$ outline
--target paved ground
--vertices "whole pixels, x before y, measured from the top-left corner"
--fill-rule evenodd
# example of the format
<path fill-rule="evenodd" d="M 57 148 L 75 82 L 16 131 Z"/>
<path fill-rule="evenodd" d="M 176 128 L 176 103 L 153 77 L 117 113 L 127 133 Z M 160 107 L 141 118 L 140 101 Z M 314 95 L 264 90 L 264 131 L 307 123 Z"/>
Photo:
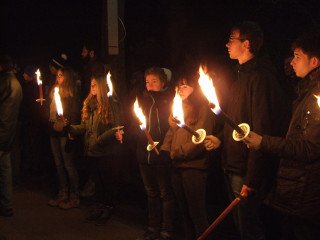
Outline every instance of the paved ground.
<path fill-rule="evenodd" d="M 47 206 L 47 202 L 50 196 L 48 184 L 47 180 L 38 180 L 35 182 L 30 182 L 27 184 L 21 185 L 14 190 L 14 209 L 15 213 L 13 217 L 9 218 L 0 217 L 0 240 L 90 240 L 133 240 L 143 233 L 146 222 L 146 214 L 145 203 L 143 199 L 134 199 L 131 201 L 132 194 L 140 194 L 135 192 L 128 195 L 129 197 L 117 207 L 115 213 L 109 222 L 104 226 L 96 226 L 92 223 L 86 223 L 83 221 L 88 210 L 88 205 L 83 203 L 79 209 L 63 210 Z M 236 240 L 237 238 L 233 235 L 234 231 L 230 217 L 224 221 L 216 232 L 214 239 L 223 240 Z M 182 240 L 181 233 L 181 219 L 178 217 L 176 221 L 177 228 L 177 240 Z M 217 214 L 223 210 L 212 205 L 209 214 L 213 220 L 212 212 Z"/>

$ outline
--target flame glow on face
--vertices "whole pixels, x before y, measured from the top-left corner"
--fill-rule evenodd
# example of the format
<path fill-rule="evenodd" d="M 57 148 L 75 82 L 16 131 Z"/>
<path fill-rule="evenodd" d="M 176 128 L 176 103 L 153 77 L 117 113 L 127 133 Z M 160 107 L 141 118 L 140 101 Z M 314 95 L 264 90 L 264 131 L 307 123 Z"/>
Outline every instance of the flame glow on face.
<path fill-rule="evenodd" d="M 200 86 L 203 93 L 206 97 L 210 104 L 211 103 L 215 105 L 216 106 L 212 109 L 211 107 L 211 109 L 215 114 L 219 114 L 221 111 L 219 103 L 214 86 L 213 87 L 213 82 L 210 76 L 204 72 L 203 68 L 200 65 L 199 72 L 200 76 L 198 82 Z"/>
<path fill-rule="evenodd" d="M 39 69 L 36 69 L 38 70 L 34 73 L 37 75 L 37 81 L 38 85 L 42 85 L 42 80 L 40 80 L 40 78 L 41 74 Z"/>
<path fill-rule="evenodd" d="M 140 125 L 141 130 L 145 130 L 146 128 L 146 118 L 143 113 L 141 108 L 140 107 L 137 98 L 134 104 L 134 111 L 139 120 L 141 124 Z"/>
<path fill-rule="evenodd" d="M 107 94 L 108 97 L 112 96 L 113 92 L 113 83 L 112 85 L 110 70 L 107 75 L 107 83 L 109 90 L 109 92 Z"/>
<path fill-rule="evenodd" d="M 314 95 L 317 99 L 317 103 L 320 108 L 320 96 Z"/>
<path fill-rule="evenodd" d="M 185 125 L 184 118 L 184 114 L 182 104 L 182 99 L 178 92 L 177 88 L 176 90 L 176 93 L 174 98 L 173 101 L 172 113 L 174 118 L 180 121 L 180 124 L 176 124 L 180 127 L 183 127 Z"/>
<path fill-rule="evenodd" d="M 59 93 L 59 88 L 57 87 L 55 87 L 54 92 L 54 97 L 57 110 L 57 112 L 59 116 L 63 116 L 63 110 L 61 100 Z"/>

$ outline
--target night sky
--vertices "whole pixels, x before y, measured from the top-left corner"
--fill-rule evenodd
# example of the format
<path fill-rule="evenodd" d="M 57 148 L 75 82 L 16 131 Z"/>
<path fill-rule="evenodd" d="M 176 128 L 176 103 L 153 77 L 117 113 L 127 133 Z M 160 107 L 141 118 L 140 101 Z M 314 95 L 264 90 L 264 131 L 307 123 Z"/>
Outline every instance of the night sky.
<path fill-rule="evenodd" d="M 250 20 L 258 21 L 265 32 L 267 49 L 279 62 L 289 51 L 289 45 L 292 40 L 307 27 L 319 23 L 320 17 L 320 8 L 317 0 L 244 0 L 240 1 L 232 0 L 200 0 L 196 1 L 186 0 L 162 0 L 126 0 L 124 6 L 124 14 L 122 20 L 125 24 L 126 35 L 124 39 L 124 31 L 120 24 L 121 49 L 125 51 L 127 71 L 132 72 L 153 65 L 170 66 L 174 68 L 188 61 L 190 57 L 200 61 L 226 57 L 225 45 L 229 31 L 233 24 L 239 21 Z M 15 0 L 6 0 L 1 2 L 1 42 L 0 53 L 12 55 L 19 62 L 44 61 L 61 52 L 66 52 L 70 57 L 75 59 L 79 57 L 83 42 L 89 40 L 97 45 L 98 50 L 101 46 L 102 12 L 102 0 L 87 0 L 69 1 L 65 0 L 49 1 L 31 0 L 27 1 Z"/>

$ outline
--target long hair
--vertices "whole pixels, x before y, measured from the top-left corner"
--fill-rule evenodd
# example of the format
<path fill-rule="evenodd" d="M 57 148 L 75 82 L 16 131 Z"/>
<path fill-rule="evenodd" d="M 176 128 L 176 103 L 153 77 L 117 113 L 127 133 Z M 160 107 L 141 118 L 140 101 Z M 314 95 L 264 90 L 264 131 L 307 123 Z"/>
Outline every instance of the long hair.
<path fill-rule="evenodd" d="M 59 85 L 57 81 L 56 82 L 54 86 L 51 90 L 50 96 L 53 97 L 54 88 L 57 87 L 59 87 L 59 93 L 62 98 L 71 97 L 75 96 L 76 83 L 75 78 L 75 73 L 72 68 L 68 67 L 65 68 L 61 68 L 59 69 L 62 73 L 64 77 L 64 78 L 63 82 Z"/>
<path fill-rule="evenodd" d="M 95 80 L 97 83 L 97 93 L 98 94 L 94 95 L 91 94 L 91 90 L 86 98 L 83 103 L 82 114 L 82 121 L 87 120 L 89 119 L 90 115 L 90 105 L 92 101 L 96 101 L 97 105 L 97 110 L 101 121 L 105 124 L 107 124 L 113 120 L 113 115 L 112 111 L 109 110 L 109 99 L 107 95 L 108 89 L 107 91 L 107 87 L 106 78 L 103 76 L 99 76 L 101 77 L 92 78 L 91 81 Z"/>

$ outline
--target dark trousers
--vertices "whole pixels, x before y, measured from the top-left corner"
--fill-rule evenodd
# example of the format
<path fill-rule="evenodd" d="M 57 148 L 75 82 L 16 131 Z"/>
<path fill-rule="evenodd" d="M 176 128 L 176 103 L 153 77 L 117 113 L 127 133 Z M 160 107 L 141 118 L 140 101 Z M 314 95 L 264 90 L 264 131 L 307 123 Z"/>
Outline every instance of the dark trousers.
<path fill-rule="evenodd" d="M 108 206 L 114 206 L 116 202 L 116 185 L 115 172 L 113 158 L 110 154 L 110 156 L 94 157 L 87 157 L 88 164 L 89 168 L 89 174 L 90 178 L 94 181 L 95 185 L 95 200 L 96 204 L 102 204 Z"/>
<path fill-rule="evenodd" d="M 298 217 L 294 216 L 286 215 L 282 215 L 281 218 L 280 222 L 281 234 L 281 240 L 315 240 L 320 239 L 320 223 L 318 222 L 302 219 Z"/>
<path fill-rule="evenodd" d="M 147 195 L 148 199 L 148 227 L 153 230 L 168 233 L 172 233 L 173 227 L 174 201 L 173 193 L 171 184 L 170 175 L 170 164 L 154 165 L 140 164 L 139 167 L 142 178 Z"/>
<path fill-rule="evenodd" d="M 235 224 L 239 230 L 240 234 L 242 240 L 265 240 L 264 228 L 261 219 L 260 213 L 261 209 L 262 199 L 257 190 L 256 192 L 245 199 L 241 200 L 240 204 L 234 209 L 233 213 Z M 230 201 L 234 200 L 235 196 L 237 196 L 241 191 L 244 181 L 244 177 L 229 172 L 226 175 L 226 179 Z"/>
<path fill-rule="evenodd" d="M 206 211 L 206 188 L 207 172 L 205 171 L 194 169 L 174 169 L 172 176 L 172 181 L 173 187 L 184 222 L 185 234 L 185 240 L 193 240 L 203 232 L 208 226 L 208 221 Z"/>

